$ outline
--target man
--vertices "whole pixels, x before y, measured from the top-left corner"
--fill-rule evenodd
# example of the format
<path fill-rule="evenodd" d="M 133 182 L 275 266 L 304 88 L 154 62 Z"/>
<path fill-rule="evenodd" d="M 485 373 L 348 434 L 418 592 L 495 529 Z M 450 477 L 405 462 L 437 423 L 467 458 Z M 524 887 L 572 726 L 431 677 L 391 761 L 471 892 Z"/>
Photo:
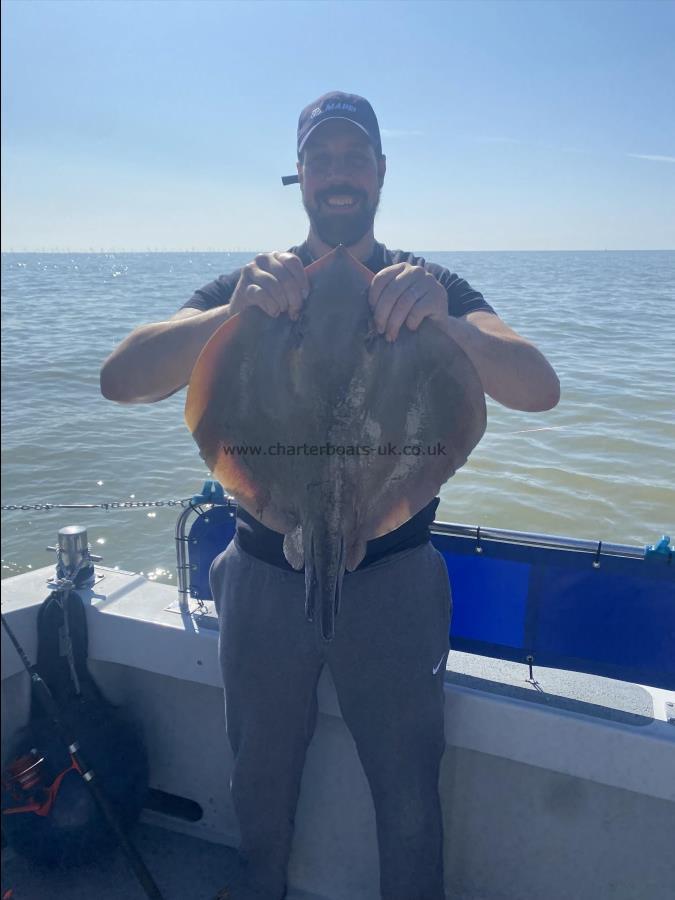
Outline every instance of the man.
<path fill-rule="evenodd" d="M 225 683 L 228 733 L 234 754 L 232 794 L 241 829 L 242 877 L 232 899 L 280 900 L 284 894 L 293 823 L 305 755 L 316 720 L 316 686 L 323 664 L 331 669 L 345 722 L 351 730 L 372 791 L 377 820 L 381 896 L 387 900 L 439 900 L 443 899 L 442 828 L 437 779 L 443 750 L 443 673 L 447 656 L 450 600 L 445 564 L 428 541 L 437 499 L 396 531 L 370 542 L 362 565 L 344 579 L 341 611 L 333 642 L 322 643 L 304 615 L 304 576 L 292 570 L 283 556 L 282 537 L 240 509 L 235 542 L 213 563 L 210 580 L 220 619 L 220 653 Z M 200 288 L 171 320 L 138 327 L 105 362 L 100 376 L 103 395 L 119 402 L 156 402 L 185 386 L 201 348 L 221 323 L 253 304 L 271 316 L 297 318 L 310 289 L 304 268 L 340 243 L 375 273 L 368 296 L 377 330 L 393 343 L 403 327 L 415 331 L 426 317 L 464 349 L 476 368 L 486 393 L 507 407 L 531 411 L 551 409 L 559 401 L 559 380 L 539 350 L 504 324 L 479 293 L 451 272 L 401 251 L 389 251 L 374 239 L 374 219 L 386 171 L 377 119 L 368 101 L 357 96 L 333 91 L 306 107 L 299 119 L 297 175 L 283 181 L 299 182 L 310 225 L 307 241 L 287 252 L 262 253 L 240 270 Z"/>

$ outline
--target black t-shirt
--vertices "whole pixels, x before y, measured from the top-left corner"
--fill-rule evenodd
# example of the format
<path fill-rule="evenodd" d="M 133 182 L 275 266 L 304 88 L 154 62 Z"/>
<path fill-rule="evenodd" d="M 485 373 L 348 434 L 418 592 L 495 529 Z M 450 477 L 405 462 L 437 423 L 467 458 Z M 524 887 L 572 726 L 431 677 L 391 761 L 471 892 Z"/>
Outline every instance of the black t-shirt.
<path fill-rule="evenodd" d="M 386 267 L 403 262 L 423 267 L 439 281 L 447 291 L 449 315 L 458 317 L 477 310 L 495 312 L 479 292 L 472 289 L 466 281 L 443 267 L 404 251 L 387 249 L 383 244 L 375 243 L 373 254 L 363 264 L 375 274 Z M 427 542 L 440 498 L 435 498 L 417 514 L 393 532 L 368 542 L 365 556 L 359 570 L 390 554 L 418 546 Z M 236 537 L 243 551 L 280 568 L 291 569 L 283 553 L 283 536 L 263 525 L 243 509 L 237 508 Z M 196 291 L 183 307 L 204 311 L 229 303 L 241 273 L 239 269 L 227 275 L 223 275 Z M 305 243 L 288 251 L 299 257 L 306 267 L 314 261 Z"/>

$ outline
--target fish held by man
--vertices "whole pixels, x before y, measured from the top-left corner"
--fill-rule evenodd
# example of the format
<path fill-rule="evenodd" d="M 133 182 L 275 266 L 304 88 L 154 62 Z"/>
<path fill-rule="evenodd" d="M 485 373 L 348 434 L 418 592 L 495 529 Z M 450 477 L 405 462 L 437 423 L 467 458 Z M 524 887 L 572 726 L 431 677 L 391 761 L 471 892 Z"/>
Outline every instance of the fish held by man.
<path fill-rule="evenodd" d="M 363 561 L 367 542 L 395 530 L 429 503 L 477 445 L 486 428 L 485 398 L 480 378 L 463 350 L 429 321 L 423 321 L 416 333 L 404 328 L 393 343 L 375 331 L 367 297 L 373 274 L 340 245 L 306 269 L 311 290 L 297 322 L 284 315 L 274 318 L 252 306 L 225 322 L 205 346 L 192 372 L 186 402 L 186 421 L 209 468 L 238 503 L 265 526 L 284 534 L 284 555 L 295 570 L 305 569 L 307 617 L 317 619 L 323 640 L 333 637 L 343 577 Z"/>

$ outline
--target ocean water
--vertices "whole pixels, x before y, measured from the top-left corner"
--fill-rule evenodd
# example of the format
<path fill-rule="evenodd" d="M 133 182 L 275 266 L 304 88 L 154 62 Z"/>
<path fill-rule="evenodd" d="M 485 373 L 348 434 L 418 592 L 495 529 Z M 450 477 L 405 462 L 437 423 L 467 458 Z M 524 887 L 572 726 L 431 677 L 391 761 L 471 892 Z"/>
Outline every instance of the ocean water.
<path fill-rule="evenodd" d="M 633 252 L 435 252 L 427 257 L 456 271 L 482 292 L 504 320 L 543 351 L 560 375 L 563 396 L 556 410 L 537 414 L 515 412 L 488 401 L 488 431 L 464 468 L 443 487 L 439 518 L 449 521 L 641 545 L 675 532 L 675 359 L 672 325 L 675 306 L 675 251 Z M 99 392 L 99 367 L 106 355 L 137 325 L 170 317 L 198 286 L 249 261 L 253 253 L 2 254 L 2 505 L 185 498 L 196 492 L 208 474 L 183 420 L 184 392 L 154 405 L 119 405 L 104 400 Z M 51 563 L 53 556 L 44 550 L 64 524 L 85 524 L 94 549 L 107 565 L 143 572 L 154 579 L 175 583 L 174 529 L 176 509 L 154 509 L 27 512 L 2 511 L 2 577 Z"/>

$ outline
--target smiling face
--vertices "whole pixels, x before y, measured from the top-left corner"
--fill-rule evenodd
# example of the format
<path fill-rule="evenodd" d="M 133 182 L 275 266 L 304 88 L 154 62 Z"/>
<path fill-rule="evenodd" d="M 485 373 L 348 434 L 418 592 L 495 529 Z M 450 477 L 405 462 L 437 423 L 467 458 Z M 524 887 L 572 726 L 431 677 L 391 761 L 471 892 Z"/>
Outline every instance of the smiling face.
<path fill-rule="evenodd" d="M 353 246 L 372 230 L 386 168 L 385 157 L 378 157 L 366 135 L 355 124 L 342 120 L 330 120 L 320 126 L 307 140 L 298 167 L 303 203 L 313 230 L 324 243 L 331 247 L 341 244 Z"/>

